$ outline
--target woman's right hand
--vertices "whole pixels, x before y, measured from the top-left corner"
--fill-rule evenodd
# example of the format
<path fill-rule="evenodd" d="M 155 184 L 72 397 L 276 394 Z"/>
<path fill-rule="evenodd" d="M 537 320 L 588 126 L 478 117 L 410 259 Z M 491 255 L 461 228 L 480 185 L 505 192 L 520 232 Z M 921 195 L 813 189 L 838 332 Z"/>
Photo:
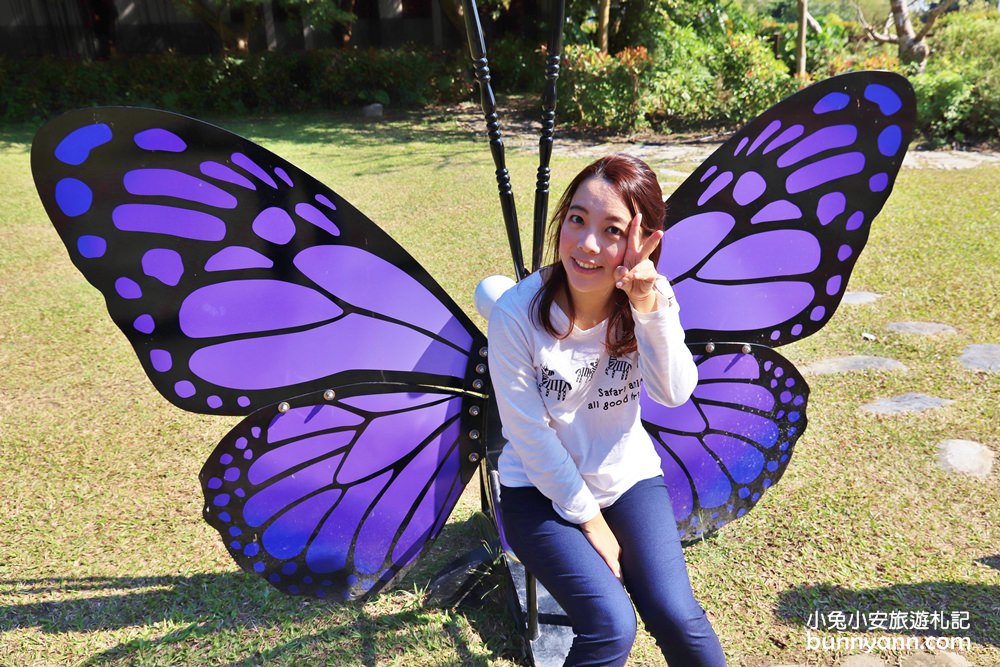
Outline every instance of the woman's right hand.
<path fill-rule="evenodd" d="M 600 511 L 595 517 L 581 524 L 580 529 L 597 552 L 604 560 L 616 578 L 622 580 L 620 563 L 621 547 Z"/>

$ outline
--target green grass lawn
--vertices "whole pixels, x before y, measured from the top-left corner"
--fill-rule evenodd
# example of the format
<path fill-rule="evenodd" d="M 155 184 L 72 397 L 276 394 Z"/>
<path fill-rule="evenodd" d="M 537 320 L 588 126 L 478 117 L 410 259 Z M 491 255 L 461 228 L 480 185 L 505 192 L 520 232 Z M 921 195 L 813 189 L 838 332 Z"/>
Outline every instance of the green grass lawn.
<path fill-rule="evenodd" d="M 470 517 L 480 503 L 473 483 L 431 553 L 398 587 L 363 605 L 341 607 L 287 597 L 237 570 L 214 531 L 202 519 L 198 472 L 209 452 L 238 419 L 191 415 L 174 408 L 154 391 L 98 295 L 72 266 L 34 191 L 28 164 L 32 127 L 0 128 L 0 182 L 5 202 L 0 217 L 0 665 L 131 664 L 180 665 L 514 665 L 522 662 L 517 635 L 496 590 L 478 606 L 447 611 L 422 606 L 421 592 L 439 566 L 478 544 Z M 967 370 L 956 359 L 968 344 L 1000 342 L 997 297 L 1000 292 L 1000 167 L 961 170 L 905 170 L 873 231 L 849 287 L 885 295 L 871 306 L 843 306 L 823 332 L 781 351 L 799 366 L 827 357 L 855 354 L 888 356 L 907 364 L 908 372 L 869 372 L 811 377 L 810 424 L 781 482 L 750 515 L 686 551 L 695 592 L 712 619 L 732 665 L 762 666 L 778 663 L 836 664 L 846 651 L 809 651 L 807 622 L 812 612 L 969 611 L 970 629 L 930 634 L 969 636 L 972 649 L 960 653 L 977 665 L 1000 665 L 1000 497 L 996 471 L 987 482 L 943 473 L 936 465 L 936 443 L 956 437 L 1000 447 L 999 376 Z M 471 314 L 473 286 L 486 274 L 511 272 L 488 146 L 443 115 L 431 114 L 373 124 L 319 115 L 221 123 L 281 154 L 336 190 L 391 232 Z M 858 411 L 863 403 L 907 392 L 928 393 L 954 402 L 930 413 L 877 416 Z M 536 156 L 512 151 L 508 156 L 524 228 L 529 226 Z M 956 334 L 929 337 L 892 333 L 885 325 L 906 319 L 951 323 Z M 586 160 L 556 149 L 553 192 L 560 191 Z M 655 665 L 662 659 L 645 634 L 634 647 L 632 665 Z M 914 651 L 883 652 L 888 665 Z M 827 638 L 860 634 L 821 632 Z"/>

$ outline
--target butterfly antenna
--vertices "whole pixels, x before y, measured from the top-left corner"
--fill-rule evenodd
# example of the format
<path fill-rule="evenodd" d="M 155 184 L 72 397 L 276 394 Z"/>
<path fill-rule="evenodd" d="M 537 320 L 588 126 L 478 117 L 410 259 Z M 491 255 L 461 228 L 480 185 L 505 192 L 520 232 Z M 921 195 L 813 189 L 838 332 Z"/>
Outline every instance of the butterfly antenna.
<path fill-rule="evenodd" d="M 546 85 L 542 96 L 542 129 L 539 144 L 539 164 L 537 175 L 533 227 L 531 266 L 532 272 L 537 271 L 541 264 L 548 205 L 550 176 L 551 170 L 549 166 L 554 140 L 554 133 L 557 87 L 561 58 L 563 26 L 565 19 L 565 0 L 560 0 L 554 4 L 545 68 Z"/>
<path fill-rule="evenodd" d="M 495 165 L 500 201 L 514 265 L 515 275 L 519 281 L 527 276 L 523 259 L 514 198 L 509 172 L 506 166 L 495 97 L 493 92 L 483 33 L 475 0 L 463 0 L 463 6 L 471 56 L 473 60 L 475 71 L 475 77 L 480 89 L 482 107 L 486 121 L 491 151 Z"/>

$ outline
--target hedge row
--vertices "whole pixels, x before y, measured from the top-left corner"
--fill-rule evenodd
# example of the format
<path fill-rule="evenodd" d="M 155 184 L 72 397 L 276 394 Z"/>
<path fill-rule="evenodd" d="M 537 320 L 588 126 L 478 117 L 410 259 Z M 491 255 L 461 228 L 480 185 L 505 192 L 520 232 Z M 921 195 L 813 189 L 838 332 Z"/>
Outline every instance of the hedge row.
<path fill-rule="evenodd" d="M 9 120 L 27 120 L 45 118 L 62 111 L 90 105 L 139 105 L 170 109 L 189 114 L 239 114 L 251 112 L 294 111 L 378 102 L 400 106 L 416 106 L 458 99 L 469 94 L 470 87 L 462 65 L 449 56 L 426 51 L 403 49 L 395 50 L 319 50 L 285 53 L 268 53 L 243 57 L 189 57 L 172 55 L 119 58 L 106 61 L 74 61 L 49 58 L 33 59 L 0 59 L 0 117 Z"/>
<path fill-rule="evenodd" d="M 934 49 L 923 74 L 911 77 L 917 96 L 919 130 L 934 143 L 981 141 L 1000 143 L 1000 12 L 988 10 L 979 12 L 966 11 L 949 14 L 935 29 Z"/>
<path fill-rule="evenodd" d="M 752 35 L 738 34 L 716 43 L 701 41 L 690 30 L 678 28 L 669 47 L 652 54 L 642 47 L 624 50 L 616 55 L 603 54 L 589 46 L 567 46 L 564 70 L 564 114 L 571 120 L 585 126 L 630 131 L 645 127 L 666 131 L 702 124 L 732 124 L 747 121 L 796 90 L 797 86 L 784 64 L 777 60 L 766 46 Z"/>
<path fill-rule="evenodd" d="M 354 106 L 375 102 L 404 107 L 475 99 L 468 56 L 410 48 L 389 50 L 320 50 L 235 57 L 186 57 L 171 55 L 122 58 L 102 62 L 49 59 L 0 59 L 0 118 L 13 121 L 40 120 L 69 109 L 91 105 L 116 104 L 151 106 L 196 115 L 220 115 Z M 667 23 L 656 49 L 630 48 L 607 55 L 588 45 L 568 45 L 563 56 L 559 89 L 559 124 L 628 132 L 645 127 L 667 131 L 708 124 L 736 124 L 748 120 L 797 89 L 798 84 L 772 50 L 773 35 L 744 33 L 699 34 L 691 28 Z M 919 128 L 933 142 L 1000 141 L 1000 13 L 964 11 L 948 15 L 937 27 L 932 55 L 923 74 L 909 73 L 917 93 Z M 542 92 L 544 50 L 516 39 L 500 39 L 490 47 L 495 92 Z M 831 31 L 821 50 L 824 56 L 813 75 L 819 78 L 853 69 L 885 68 L 903 71 L 890 48 L 848 44 L 845 30 Z"/>

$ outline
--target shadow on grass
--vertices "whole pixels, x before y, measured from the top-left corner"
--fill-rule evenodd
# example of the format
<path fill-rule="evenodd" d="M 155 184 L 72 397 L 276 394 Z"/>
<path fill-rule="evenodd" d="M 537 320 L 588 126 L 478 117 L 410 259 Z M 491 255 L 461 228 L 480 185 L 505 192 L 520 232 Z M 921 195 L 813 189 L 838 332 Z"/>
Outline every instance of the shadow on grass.
<path fill-rule="evenodd" d="M 926 613 L 928 617 L 926 627 L 885 629 L 893 634 L 915 636 L 948 636 L 967 637 L 980 644 L 1000 645 L 1000 586 L 968 584 L 949 582 L 926 582 L 917 584 L 903 584 L 879 588 L 854 590 L 833 585 L 818 585 L 793 588 L 781 593 L 776 614 L 786 622 L 805 626 L 817 612 L 825 615 L 819 629 L 833 630 L 829 623 L 829 613 L 840 612 L 847 616 L 858 614 L 860 628 L 851 627 L 849 631 L 863 632 L 871 626 L 871 613 L 903 612 L 903 622 L 911 626 L 917 613 Z M 950 628 L 952 612 L 968 613 L 967 627 Z M 945 614 L 948 626 L 930 616 L 936 612 Z"/>
<path fill-rule="evenodd" d="M 387 651 L 380 637 L 392 636 L 412 627 L 428 626 L 428 610 L 417 605 L 394 613 L 372 614 L 364 604 L 337 606 L 326 603 L 287 596 L 268 588 L 255 577 L 237 573 L 186 576 L 58 578 L 29 580 L 0 580 L 0 586 L 12 594 L 48 597 L 57 594 L 78 598 L 0 606 L 0 630 L 34 627 L 46 633 L 97 632 L 167 623 L 185 626 L 156 638 L 143 637 L 127 641 L 91 657 L 82 664 L 101 665 L 186 650 L 194 645 L 213 643 L 247 654 L 229 665 L 267 664 L 282 657 L 304 660 L 343 651 L 365 665 L 372 665 Z M 446 613 L 443 627 L 462 665 L 485 666 L 489 664 L 481 649 L 474 651 L 460 621 L 461 616 L 478 631 L 492 654 L 505 651 L 495 631 L 503 624 L 503 608 L 482 608 Z M 258 635 L 294 635 L 296 624 L 306 629 L 311 621 L 328 626 L 321 631 L 299 635 L 269 648 L 255 651 L 249 647 L 262 642 Z"/>
<path fill-rule="evenodd" d="M 186 576 L 60 578 L 29 580 L 0 580 L 0 585 L 13 595 L 72 598 L 0 606 L 0 628 L 33 627 L 47 633 L 92 632 L 148 625 L 164 621 L 197 624 L 210 616 L 218 622 L 238 621 L 253 623 L 260 626 L 277 625 L 288 620 L 290 604 L 273 604 L 269 598 L 280 598 L 278 593 L 262 593 L 255 577 L 235 572 L 222 574 L 205 574 Z"/>
<path fill-rule="evenodd" d="M 453 607 L 446 613 L 462 617 L 482 640 L 490 654 L 525 665 L 529 664 L 522 630 L 517 629 L 512 610 L 517 598 L 510 598 L 513 593 L 513 583 L 505 569 L 480 558 L 486 541 L 496 540 L 495 533 L 487 526 L 488 519 L 480 512 L 475 512 L 465 520 L 447 524 L 430 550 L 400 582 L 397 588 L 424 590 L 424 604 L 429 608 L 454 601 L 455 594 L 461 597 L 457 607 Z M 465 579 L 453 566 L 460 561 L 486 574 Z M 450 623 L 444 628 L 461 652 L 462 642 L 458 641 L 459 625 Z M 463 655 L 462 665 L 477 664 L 471 655 Z M 449 578 L 446 572 L 458 575 Z"/>
<path fill-rule="evenodd" d="M 336 112 L 270 116 L 257 118 L 240 118 L 202 119 L 250 140 L 295 163 L 305 161 L 312 153 L 321 158 L 335 161 L 339 169 L 347 168 L 352 177 L 377 175 L 386 176 L 416 167 L 436 172 L 449 168 L 454 162 L 490 164 L 490 152 L 485 132 L 480 136 L 452 122 L 440 110 L 426 115 L 412 112 L 378 122 L 366 121 L 351 114 Z M 0 150 L 28 153 L 35 134 L 43 123 L 34 124 L 24 123 L 0 126 Z M 279 143 L 296 145 L 294 149 L 274 145 Z M 336 190 L 337 183 L 326 183 Z M 338 149 L 344 152 L 338 158 Z"/>
<path fill-rule="evenodd" d="M 317 145 L 334 144 L 353 148 L 365 145 L 391 145 L 411 143 L 448 144 L 466 142 L 478 149 L 489 160 L 489 150 L 485 132 L 485 120 L 472 131 L 467 127 L 462 127 L 444 110 L 425 111 L 405 111 L 380 120 L 365 120 L 355 113 L 336 111 L 241 117 L 190 116 L 243 136 L 250 136 L 263 145 L 278 141 L 302 145 Z M 36 132 L 48 119 L 32 122 L 0 123 L 0 147 L 24 146 L 30 144 Z"/>
<path fill-rule="evenodd" d="M 380 594 L 368 602 L 342 605 L 282 594 L 257 577 L 240 572 L 179 576 L 0 579 L 0 596 L 32 600 L 17 604 L 0 604 L 0 632 L 21 628 L 36 628 L 45 634 L 94 633 L 146 628 L 144 634 L 88 658 L 83 664 L 102 665 L 201 653 L 205 646 L 220 646 L 222 652 L 242 656 L 227 665 L 265 665 L 275 660 L 373 665 L 400 643 L 428 641 L 443 630 L 447 650 L 457 653 L 460 664 L 485 667 L 492 658 L 523 659 L 519 636 L 504 604 L 502 582 L 492 574 L 471 602 L 458 609 L 437 612 L 420 604 L 418 595 L 386 600 L 392 593 Z M 431 550 L 394 587 L 398 592 L 424 589 L 443 561 L 479 542 L 474 521 L 447 524 Z M 155 625 L 182 626 L 158 637 Z M 431 654 L 441 647 L 417 648 Z"/>
<path fill-rule="evenodd" d="M 994 569 L 1000 570 L 1000 554 L 996 555 L 985 557 L 978 559 L 977 562 L 988 566 Z"/>
<path fill-rule="evenodd" d="M 336 140 L 340 142 L 365 142 L 406 143 L 411 142 L 448 143 L 473 139 L 479 134 L 458 126 L 444 113 L 438 111 L 418 112 L 404 112 L 379 120 L 367 120 L 350 113 L 332 111 L 245 118 L 236 117 L 204 120 L 238 132 L 252 134 L 262 141 L 277 140 L 301 144 L 316 144 Z M 483 136 L 485 136 L 485 121 L 483 121 Z"/>
<path fill-rule="evenodd" d="M 20 149 L 26 152 L 29 148 L 35 134 L 42 123 L 15 123 L 13 124 L 0 124 L 0 150 L 9 151 Z"/>

